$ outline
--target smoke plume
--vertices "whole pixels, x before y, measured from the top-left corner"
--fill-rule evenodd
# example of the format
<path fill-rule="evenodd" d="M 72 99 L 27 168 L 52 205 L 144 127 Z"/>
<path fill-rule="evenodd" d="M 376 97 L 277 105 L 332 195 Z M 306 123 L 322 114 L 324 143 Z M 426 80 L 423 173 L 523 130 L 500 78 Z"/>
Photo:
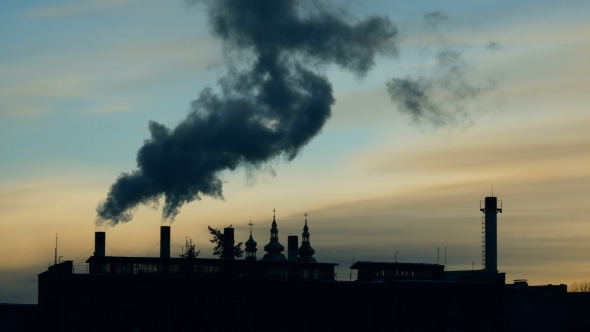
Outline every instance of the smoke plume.
<path fill-rule="evenodd" d="M 258 167 L 277 158 L 292 160 L 311 139 L 319 133 L 331 114 L 331 108 L 334 103 L 331 84 L 321 71 L 327 65 L 334 64 L 361 77 L 373 66 L 376 55 L 396 55 L 397 28 L 386 18 L 375 16 L 352 22 L 341 10 L 334 10 L 315 1 L 279 0 L 203 0 L 194 2 L 204 6 L 207 11 L 212 34 L 223 42 L 226 55 L 232 61 L 227 74 L 217 82 L 219 89 L 207 88 L 201 92 L 188 115 L 176 128 L 169 128 L 152 120 L 148 125 L 151 136 L 137 152 L 137 169 L 129 173 L 122 173 L 111 187 L 106 199 L 97 206 L 97 226 L 106 223 L 113 225 L 131 220 L 135 208 L 142 204 L 158 204 L 159 199 L 164 198 L 162 220 L 173 220 L 184 204 L 200 199 L 204 195 L 223 199 L 221 172 L 227 170 L 233 171 L 240 167 Z M 250 66 L 244 70 L 232 65 L 241 58 L 252 59 Z"/>
<path fill-rule="evenodd" d="M 424 15 L 424 22 L 430 34 L 435 39 L 427 38 L 428 48 L 436 48 L 435 60 L 426 72 L 400 78 L 394 78 L 386 82 L 387 89 L 392 101 L 396 102 L 398 110 L 411 116 L 412 120 L 417 123 L 425 121 L 437 127 L 472 121 L 471 116 L 476 106 L 475 101 L 482 93 L 495 87 L 495 80 L 490 78 L 483 84 L 470 82 L 469 75 L 474 70 L 474 65 L 464 57 L 462 49 L 449 43 L 441 31 L 440 25 L 448 20 L 447 16 L 438 11 Z M 491 42 L 485 46 L 485 50 L 496 50 L 500 48 L 499 43 Z"/>

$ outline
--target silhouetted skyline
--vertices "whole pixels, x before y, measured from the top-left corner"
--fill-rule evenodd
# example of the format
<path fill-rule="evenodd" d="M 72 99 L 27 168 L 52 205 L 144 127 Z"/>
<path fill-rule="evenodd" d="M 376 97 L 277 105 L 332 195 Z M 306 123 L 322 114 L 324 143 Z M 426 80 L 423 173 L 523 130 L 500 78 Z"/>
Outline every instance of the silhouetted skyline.
<path fill-rule="evenodd" d="M 236 241 L 248 240 L 250 219 L 253 223 L 253 237 L 259 243 L 266 243 L 275 207 L 283 244 L 289 235 L 299 235 L 307 211 L 317 261 L 340 263 L 338 273 L 346 273 L 352 258 L 377 261 L 397 261 L 435 263 L 437 247 L 447 247 L 449 269 L 481 268 L 481 215 L 479 201 L 491 193 L 491 185 L 507 211 L 498 220 L 498 270 L 507 273 L 507 280 L 526 278 L 531 284 L 570 283 L 587 279 L 590 267 L 585 253 L 590 249 L 587 200 L 590 174 L 589 141 L 587 29 L 589 4 L 580 1 L 467 3 L 460 1 L 407 3 L 366 1 L 331 2 L 323 9 L 352 28 L 361 22 L 373 22 L 389 33 L 394 31 L 395 58 L 360 43 L 342 58 L 301 38 L 299 48 L 279 45 L 289 59 L 303 64 L 304 71 L 294 71 L 293 63 L 275 62 L 292 80 L 310 71 L 317 82 L 330 82 L 332 91 L 324 95 L 324 113 L 302 137 L 287 129 L 279 144 L 249 160 L 249 152 L 222 167 L 209 169 L 209 186 L 199 192 L 225 199 L 214 199 L 204 194 L 201 201 L 185 204 L 172 225 L 172 241 L 181 245 L 190 236 L 205 258 L 211 253 L 207 225 L 217 228 L 234 225 Z M 138 169 L 135 156 L 148 139 L 166 143 L 194 112 L 192 101 L 224 101 L 222 88 L 236 96 L 235 81 L 217 81 L 231 73 L 246 73 L 251 78 L 257 56 L 240 54 L 241 47 L 277 46 L 277 41 L 265 36 L 259 44 L 245 43 L 247 28 L 237 30 L 229 43 L 211 35 L 207 1 L 193 6 L 183 1 L 153 2 L 134 0 L 73 2 L 64 0 L 46 4 L 10 2 L 0 14 L 0 35 L 6 46 L 0 54 L 0 213 L 0 302 L 36 303 L 38 275 L 53 261 L 55 234 L 59 235 L 59 256 L 77 263 L 91 255 L 97 204 L 103 200 L 118 175 Z M 157 188 L 155 196 L 169 189 L 176 203 L 159 200 L 157 209 L 139 205 L 131 222 L 107 229 L 107 255 L 139 256 L 157 242 L 162 216 L 172 216 L 180 205 L 195 198 L 193 189 Z M 296 92 L 308 98 L 307 85 L 301 85 Z M 182 178 L 192 173 L 181 170 L 174 174 Z M 306 18 L 305 10 L 292 15 Z M 344 4 L 348 14 L 339 11 Z"/>

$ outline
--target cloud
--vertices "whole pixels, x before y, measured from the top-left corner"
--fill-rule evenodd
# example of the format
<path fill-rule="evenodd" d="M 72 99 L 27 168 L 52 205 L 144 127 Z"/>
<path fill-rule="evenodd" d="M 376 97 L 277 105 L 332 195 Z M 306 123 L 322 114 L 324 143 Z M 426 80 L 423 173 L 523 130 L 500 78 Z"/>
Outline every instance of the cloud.
<path fill-rule="evenodd" d="M 320 253 L 349 261 L 354 255 L 358 259 L 393 261 L 393 251 L 401 251 L 401 261 L 431 263 L 436 261 L 436 247 L 448 247 L 450 265 L 452 269 L 470 269 L 472 261 L 478 269 L 481 265 L 481 215 L 478 201 L 489 194 L 489 179 L 481 178 L 474 181 L 455 181 L 451 184 L 426 186 L 412 190 L 397 190 L 397 194 L 371 199 L 360 199 L 327 206 L 318 207 L 309 211 L 312 246 Z M 527 278 L 534 283 L 570 282 L 590 273 L 590 267 L 584 266 L 586 259 L 584 254 L 589 248 L 587 235 L 590 231 L 590 211 L 585 203 L 590 197 L 585 189 L 590 183 L 590 176 L 581 175 L 558 179 L 554 178 L 534 180 L 524 179 L 504 182 L 496 194 L 504 202 L 504 213 L 498 215 L 499 269 L 508 273 L 508 278 Z M 558 272 L 553 270 L 556 265 L 564 267 Z"/>
<path fill-rule="evenodd" d="M 61 6 L 38 8 L 33 10 L 28 13 L 28 17 L 50 18 L 54 18 L 84 13 L 91 11 L 102 10 L 109 10 L 121 7 L 136 4 L 142 0 L 84 0 L 74 2 Z"/>
<path fill-rule="evenodd" d="M 559 120 L 540 120 L 523 127 L 499 129 L 493 132 L 461 133 L 463 140 L 447 145 L 431 144 L 427 146 L 418 145 L 387 151 L 375 151 L 359 159 L 367 169 L 382 172 L 411 172 L 437 174 L 472 174 L 481 176 L 485 174 L 511 178 L 526 175 L 526 178 L 554 176 L 572 174 L 585 174 L 585 167 L 590 165 L 590 158 L 586 153 L 590 148 L 590 138 L 586 130 L 590 124 L 590 119 L 584 116 Z"/>
<path fill-rule="evenodd" d="M 112 105 L 93 107 L 87 109 L 83 112 L 94 114 L 114 113 L 115 112 L 125 112 L 129 111 L 133 108 L 127 105 L 120 105 L 112 104 Z"/>
<path fill-rule="evenodd" d="M 30 102 L 22 101 L 16 98 L 6 98 L 4 101 L 0 102 L 0 112 L 8 116 L 13 117 L 23 117 L 35 115 L 43 113 L 47 111 L 47 107 L 40 106 Z"/>
<path fill-rule="evenodd" d="M 0 63 L 0 94 L 2 107 L 0 112 L 10 116 L 28 116 L 43 113 L 49 110 L 62 110 L 64 102 L 75 100 L 75 102 L 84 104 L 77 109 L 90 113 L 116 112 L 130 110 L 142 102 L 136 96 L 135 92 L 154 86 L 177 84 L 178 79 L 187 76 L 187 72 L 202 74 L 207 70 L 194 70 L 218 61 L 221 53 L 211 39 L 188 38 L 183 40 L 144 43 L 140 42 L 120 46 L 109 44 L 97 50 L 78 49 L 74 52 L 60 51 L 32 54 L 26 57 Z"/>

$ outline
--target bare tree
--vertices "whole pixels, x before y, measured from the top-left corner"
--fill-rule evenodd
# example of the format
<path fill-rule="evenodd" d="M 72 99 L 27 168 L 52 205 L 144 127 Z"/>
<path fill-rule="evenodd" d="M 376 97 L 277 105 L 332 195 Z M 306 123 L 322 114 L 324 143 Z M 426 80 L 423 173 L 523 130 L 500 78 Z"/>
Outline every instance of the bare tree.
<path fill-rule="evenodd" d="M 585 292 L 590 292 L 590 281 L 583 281 L 579 282 L 575 282 L 570 285 L 569 293 L 570 292 L 582 292 L 587 293 Z"/>

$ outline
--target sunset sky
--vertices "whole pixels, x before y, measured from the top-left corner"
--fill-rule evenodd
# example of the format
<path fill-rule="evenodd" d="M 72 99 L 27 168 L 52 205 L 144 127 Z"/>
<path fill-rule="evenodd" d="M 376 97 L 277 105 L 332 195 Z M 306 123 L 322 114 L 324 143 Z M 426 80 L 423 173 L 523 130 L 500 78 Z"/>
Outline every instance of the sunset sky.
<path fill-rule="evenodd" d="M 244 167 L 222 173 L 224 201 L 206 196 L 182 207 L 172 226 L 173 256 L 188 235 L 201 250 L 201 257 L 212 257 L 207 225 L 218 228 L 234 225 L 237 241 L 246 241 L 251 219 L 260 257 L 269 238 L 272 209 L 276 209 L 280 243 L 287 245 L 287 235 L 301 235 L 305 212 L 309 215 L 310 240 L 318 261 L 339 263 L 338 278 L 346 278 L 352 260 L 393 261 L 398 250 L 397 262 L 437 263 L 437 247 L 442 265 L 446 246 L 448 270 L 481 268 L 481 222 L 480 201 L 493 192 L 504 205 L 498 220 L 498 267 L 508 281 L 527 278 L 530 284 L 568 284 L 590 278 L 590 1 L 407 1 L 349 0 L 331 2 L 347 9 L 351 22 L 372 15 L 388 16 L 398 29 L 397 56 L 378 57 L 375 66 L 361 79 L 333 65 L 318 70 L 330 79 L 336 100 L 330 120 L 293 161 L 277 158 L 254 172 Z M 96 208 L 120 173 L 136 170 L 136 152 L 150 135 L 146 125 L 152 119 L 173 129 L 185 116 L 203 88 L 213 87 L 228 69 L 221 42 L 211 36 L 203 6 L 174 1 L 120 0 L 5 1 L 0 12 L 0 245 L 0 303 L 37 303 L 37 277 L 54 258 L 55 234 L 59 237 L 58 254 L 62 260 L 72 260 L 80 273 L 86 269 L 84 262 L 93 252 Z M 159 227 L 162 223 L 161 208 L 139 206 L 131 221 L 106 229 L 107 255 L 158 256 Z M 442 117 L 413 118 L 388 92 L 387 81 L 411 78 L 431 87 L 433 105 Z M 445 67 L 440 54 L 455 54 L 454 66 Z M 457 96 L 451 89 L 458 86 L 472 94 Z"/>

